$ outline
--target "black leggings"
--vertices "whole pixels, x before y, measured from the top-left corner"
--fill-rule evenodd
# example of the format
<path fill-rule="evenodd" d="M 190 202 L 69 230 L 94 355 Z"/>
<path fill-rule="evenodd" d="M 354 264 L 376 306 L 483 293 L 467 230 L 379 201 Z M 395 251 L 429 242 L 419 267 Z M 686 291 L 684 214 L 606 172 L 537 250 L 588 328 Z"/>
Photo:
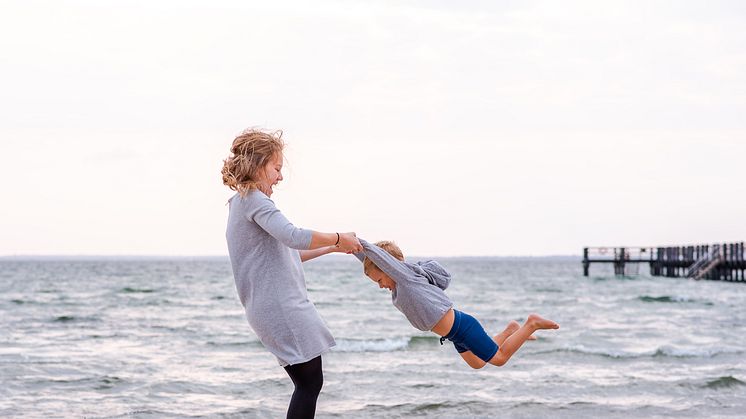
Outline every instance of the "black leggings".
<path fill-rule="evenodd" d="M 314 418 L 315 414 L 317 399 L 323 384 L 323 377 L 321 356 L 317 357 L 304 363 L 292 365 L 284 367 L 293 382 L 295 388 L 289 406 L 287 414 L 287 419 Z"/>

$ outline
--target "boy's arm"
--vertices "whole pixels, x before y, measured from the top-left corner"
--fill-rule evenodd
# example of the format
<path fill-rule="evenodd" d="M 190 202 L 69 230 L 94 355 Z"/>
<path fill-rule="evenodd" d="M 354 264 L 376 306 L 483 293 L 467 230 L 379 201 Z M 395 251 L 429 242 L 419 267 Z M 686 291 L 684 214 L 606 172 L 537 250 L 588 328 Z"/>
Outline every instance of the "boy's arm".
<path fill-rule="evenodd" d="M 363 239 L 359 239 L 363 247 L 364 254 L 380 269 L 390 277 L 395 282 L 399 282 L 413 275 L 413 272 L 401 261 L 400 261 L 378 246 L 369 243 Z"/>
<path fill-rule="evenodd" d="M 365 253 L 364 252 L 361 252 L 357 253 L 353 253 L 353 254 L 361 263 L 364 262 L 365 257 Z"/>

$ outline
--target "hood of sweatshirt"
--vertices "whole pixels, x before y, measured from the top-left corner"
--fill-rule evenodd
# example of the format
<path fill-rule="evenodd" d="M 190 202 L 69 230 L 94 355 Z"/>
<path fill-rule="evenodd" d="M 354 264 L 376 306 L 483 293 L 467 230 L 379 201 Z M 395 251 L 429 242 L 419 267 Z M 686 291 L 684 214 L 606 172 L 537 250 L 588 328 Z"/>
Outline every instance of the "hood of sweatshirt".
<path fill-rule="evenodd" d="M 429 283 L 438 287 L 443 290 L 447 289 L 451 279 L 451 275 L 437 262 L 433 260 L 428 260 L 426 261 L 421 261 L 411 265 L 415 272 L 427 278 Z"/>

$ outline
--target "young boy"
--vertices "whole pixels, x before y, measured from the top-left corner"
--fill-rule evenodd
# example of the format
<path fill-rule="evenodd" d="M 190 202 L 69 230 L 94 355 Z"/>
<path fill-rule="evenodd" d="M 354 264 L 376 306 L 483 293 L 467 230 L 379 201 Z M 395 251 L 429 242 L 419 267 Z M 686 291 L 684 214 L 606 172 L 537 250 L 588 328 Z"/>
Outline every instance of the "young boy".
<path fill-rule="evenodd" d="M 531 313 L 523 326 L 512 320 L 500 334 L 490 337 L 477 320 L 468 314 L 453 309 L 453 304 L 444 292 L 450 281 L 450 274 L 436 261 L 417 262 L 413 264 L 404 261 L 403 254 L 397 245 L 389 241 L 381 241 L 373 245 L 360 238 L 364 251 L 354 255 L 363 262 L 365 274 L 382 288 L 391 290 L 394 307 L 401 311 L 415 328 L 425 331 L 432 331 L 441 337 L 441 344 L 447 339 L 453 342 L 454 346 L 469 366 L 476 369 L 481 368 L 488 363 L 498 366 L 504 365 L 526 340 L 534 340 L 533 332 L 542 329 L 559 329 L 559 324 Z"/>

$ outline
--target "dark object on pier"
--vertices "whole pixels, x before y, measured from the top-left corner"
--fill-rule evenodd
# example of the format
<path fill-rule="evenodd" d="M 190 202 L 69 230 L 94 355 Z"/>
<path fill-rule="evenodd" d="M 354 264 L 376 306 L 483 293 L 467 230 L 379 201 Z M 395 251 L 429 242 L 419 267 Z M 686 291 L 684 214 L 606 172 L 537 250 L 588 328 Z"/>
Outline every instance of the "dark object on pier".
<path fill-rule="evenodd" d="M 638 273 L 639 266 L 642 262 L 649 264 L 651 276 L 681 277 L 740 282 L 746 282 L 744 275 L 746 268 L 746 253 L 744 249 L 744 242 L 707 245 L 664 247 L 586 247 L 583 251 L 583 268 L 584 276 L 588 276 L 591 263 L 613 263 L 615 275 L 630 275 Z"/>

